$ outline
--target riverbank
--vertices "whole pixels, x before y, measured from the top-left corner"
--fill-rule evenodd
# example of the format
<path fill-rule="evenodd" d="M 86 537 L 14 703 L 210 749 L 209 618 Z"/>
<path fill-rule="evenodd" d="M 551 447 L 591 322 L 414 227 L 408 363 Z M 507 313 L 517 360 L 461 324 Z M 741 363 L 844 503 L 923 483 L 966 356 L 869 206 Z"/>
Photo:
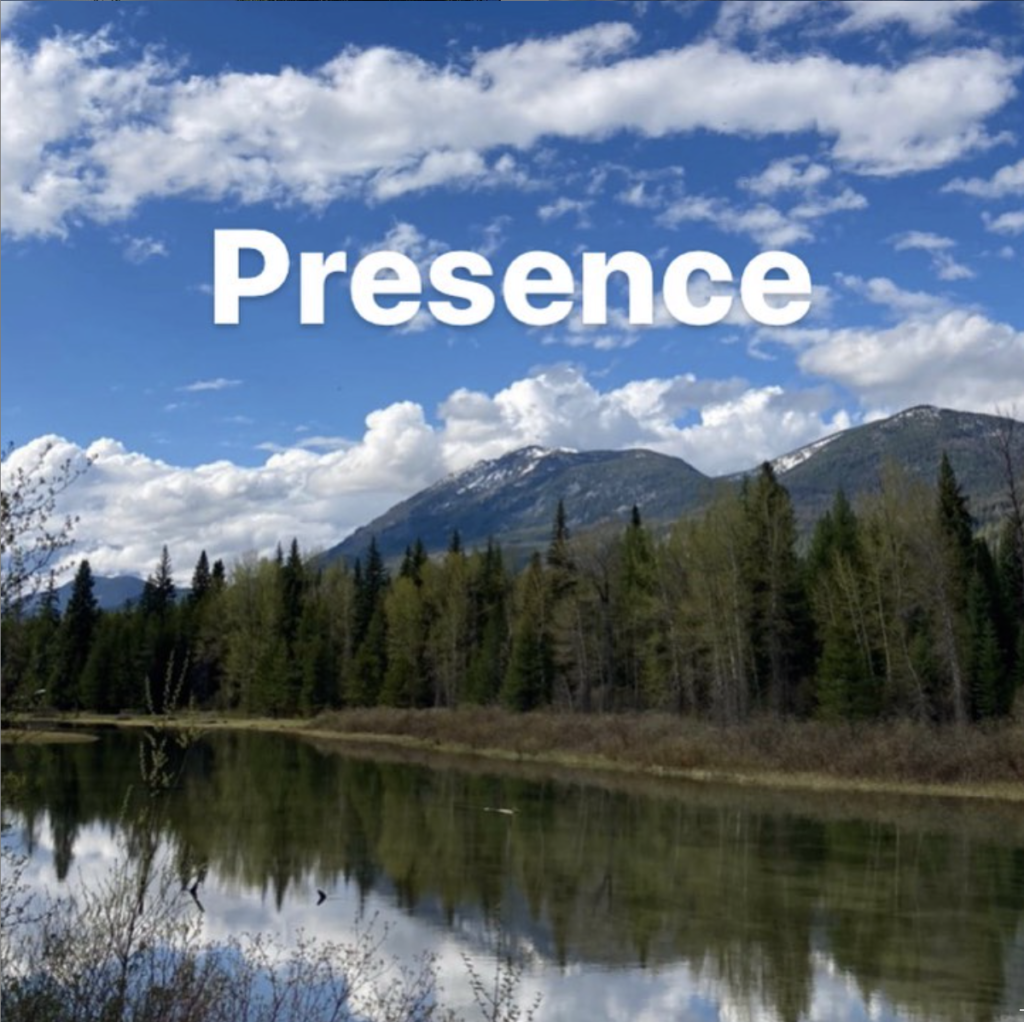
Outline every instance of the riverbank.
<path fill-rule="evenodd" d="M 666 715 L 569 715 L 553 713 L 517 714 L 494 708 L 413 711 L 377 708 L 334 712 L 311 719 L 269 719 L 187 712 L 168 717 L 72 715 L 36 720 L 39 731 L 67 733 L 67 729 L 161 725 L 202 730 L 238 729 L 288 733 L 340 743 L 374 743 L 504 761 L 527 762 L 589 770 L 639 773 L 694 782 L 709 782 L 773 788 L 939 796 L 1024 802 L 1024 725 L 958 729 L 906 723 L 843 725 L 765 719 L 725 728 Z"/>

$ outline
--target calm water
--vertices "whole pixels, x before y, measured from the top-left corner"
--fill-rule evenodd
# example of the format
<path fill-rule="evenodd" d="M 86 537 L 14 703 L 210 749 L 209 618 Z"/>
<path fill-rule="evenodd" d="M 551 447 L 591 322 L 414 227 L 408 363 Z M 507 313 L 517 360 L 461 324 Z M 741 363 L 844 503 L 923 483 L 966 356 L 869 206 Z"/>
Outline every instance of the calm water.
<path fill-rule="evenodd" d="M 390 753 L 340 752 L 288 737 L 220 733 L 184 749 L 169 744 L 171 789 L 159 798 L 160 837 L 186 879 L 205 871 L 202 895 L 206 935 L 213 939 L 244 930 L 270 930 L 287 939 L 300 930 L 344 940 L 368 912 L 392 926 L 388 947 L 402 957 L 434 951 L 450 1001 L 468 999 L 464 953 L 485 972 L 498 952 L 510 946 L 528 958 L 523 997 L 544 996 L 537 1022 L 776 1022 L 914 1021 L 983 1022 L 1020 1018 L 1024 1002 L 1024 810 L 934 801 L 846 799 L 616 780 L 607 784 L 527 770 L 503 772 L 489 765 L 428 764 Z M 3 770 L 19 770 L 32 784 L 13 836 L 32 855 L 30 878 L 38 886 L 72 885 L 103 871 L 115 857 L 125 802 L 141 798 L 140 735 L 107 733 L 94 745 L 4 748 Z M 331 897 L 317 906 L 318 887 Z"/>

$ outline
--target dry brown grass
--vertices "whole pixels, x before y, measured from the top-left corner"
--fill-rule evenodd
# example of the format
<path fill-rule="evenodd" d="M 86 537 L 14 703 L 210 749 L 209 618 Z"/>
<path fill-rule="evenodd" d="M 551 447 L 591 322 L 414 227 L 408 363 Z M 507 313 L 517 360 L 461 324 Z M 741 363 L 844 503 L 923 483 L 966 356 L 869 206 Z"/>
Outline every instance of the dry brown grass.
<path fill-rule="evenodd" d="M 784 783 L 786 776 L 805 783 L 846 782 L 868 788 L 910 788 L 974 789 L 974 793 L 1013 794 L 1017 785 L 1024 796 L 1024 729 L 1019 724 L 957 730 L 903 722 L 879 724 L 843 725 L 763 719 L 729 728 L 657 714 L 583 716 L 552 713 L 513 714 L 496 708 L 413 711 L 378 708 L 325 714 L 307 726 L 319 734 L 381 737 L 433 747 L 520 759 L 532 759 L 687 776 Z"/>

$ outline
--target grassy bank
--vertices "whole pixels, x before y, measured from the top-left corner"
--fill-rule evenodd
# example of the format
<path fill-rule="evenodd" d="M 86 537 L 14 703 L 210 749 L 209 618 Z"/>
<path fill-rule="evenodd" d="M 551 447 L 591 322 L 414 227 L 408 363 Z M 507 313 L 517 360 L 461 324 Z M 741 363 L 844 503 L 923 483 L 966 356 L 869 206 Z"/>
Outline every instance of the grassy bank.
<path fill-rule="evenodd" d="M 494 709 L 469 709 L 456 712 L 370 709 L 324 715 L 308 726 L 319 734 L 398 743 L 505 759 L 555 763 L 566 766 L 634 771 L 697 780 L 785 787 L 899 792 L 1024 800 L 1024 729 L 1019 725 L 959 730 L 911 724 L 832 725 L 766 719 L 725 728 L 665 715 L 574 716 L 550 713 L 514 714 Z"/>
<path fill-rule="evenodd" d="M 209 730 L 227 728 L 288 732 L 334 741 L 372 742 L 501 760 L 639 773 L 690 780 L 785 788 L 903 793 L 1024 801 L 1024 726 L 1017 724 L 956 730 L 908 723 L 841 725 L 766 719 L 725 728 L 665 715 L 566 715 L 554 713 L 516 714 L 493 708 L 407 711 L 377 708 L 324 714 L 312 720 L 270 720 L 207 714 L 180 714 L 161 723 Z M 155 723 L 151 717 L 73 717 L 78 725 L 146 726 Z"/>

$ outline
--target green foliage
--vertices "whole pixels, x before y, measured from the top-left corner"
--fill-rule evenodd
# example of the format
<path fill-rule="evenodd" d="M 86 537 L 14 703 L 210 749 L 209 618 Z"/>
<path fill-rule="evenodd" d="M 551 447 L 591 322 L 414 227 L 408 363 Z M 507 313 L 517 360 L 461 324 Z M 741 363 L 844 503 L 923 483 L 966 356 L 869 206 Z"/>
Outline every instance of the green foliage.
<path fill-rule="evenodd" d="M 555 507 L 549 546 L 513 578 L 496 544 L 470 553 L 454 535 L 445 555 L 431 561 L 420 542 L 409 545 L 393 579 L 375 541 L 353 570 L 304 558 L 296 540 L 269 559 L 244 558 L 230 570 L 200 555 L 188 599 L 177 601 L 169 552 L 164 549 L 138 606 L 99 614 L 87 561 L 81 564 L 68 609 L 60 616 L 52 583 L 31 615 L 7 615 L 3 621 L 3 698 L 112 712 L 152 705 L 161 714 L 162 679 L 179 668 L 182 704 L 278 716 L 309 715 L 341 706 L 449 707 L 500 702 L 519 710 L 668 710 L 735 724 L 759 713 L 855 722 L 897 716 L 962 724 L 1010 715 L 1023 679 L 1024 573 L 1013 519 L 990 542 L 973 534 L 967 501 L 947 459 L 932 490 L 891 466 L 883 473 L 880 491 L 856 509 L 840 490 L 801 552 L 790 496 L 769 465 L 741 488 L 723 488 L 701 517 L 682 520 L 667 537 L 651 532 L 636 505 L 620 530 L 571 535 L 564 501 Z"/>

